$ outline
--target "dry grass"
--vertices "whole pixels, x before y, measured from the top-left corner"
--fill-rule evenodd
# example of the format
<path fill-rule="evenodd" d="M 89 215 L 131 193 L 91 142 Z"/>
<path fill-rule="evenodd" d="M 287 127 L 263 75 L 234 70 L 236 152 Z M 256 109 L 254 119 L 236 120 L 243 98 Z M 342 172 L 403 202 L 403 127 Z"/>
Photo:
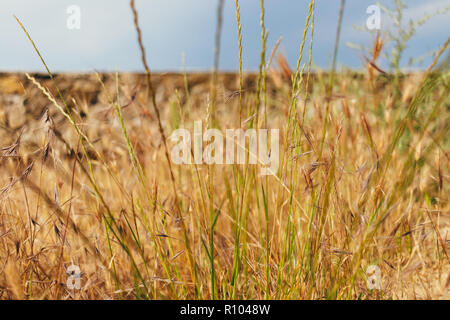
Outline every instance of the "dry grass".
<path fill-rule="evenodd" d="M 206 127 L 211 118 L 211 84 L 209 75 L 151 75 L 143 53 L 146 75 L 121 74 L 74 76 L 2 75 L 0 82 L 0 299 L 260 299 L 448 299 L 450 282 L 449 245 L 450 241 L 449 188 L 449 74 L 431 71 L 404 76 L 400 84 L 403 97 L 395 98 L 392 77 L 377 70 L 375 63 L 383 42 L 377 38 L 367 75 L 341 71 L 331 76 L 320 72 L 304 75 L 299 59 L 297 70 L 292 72 L 283 58 L 281 71 L 266 66 L 264 53 L 259 74 L 216 74 L 213 82 L 215 97 L 213 118 L 220 128 L 255 127 L 280 128 L 281 167 L 275 176 L 261 177 L 257 167 L 246 165 L 172 165 L 168 156 L 171 146 L 167 136 L 179 126 L 190 128 L 196 120 L 202 120 Z M 368 290 L 366 268 L 375 264 L 381 269 L 381 290 Z M 81 267 L 81 290 L 71 290 L 66 285 L 68 267 L 73 264 Z M 314 8 L 311 4 L 308 21 L 314 22 Z"/>

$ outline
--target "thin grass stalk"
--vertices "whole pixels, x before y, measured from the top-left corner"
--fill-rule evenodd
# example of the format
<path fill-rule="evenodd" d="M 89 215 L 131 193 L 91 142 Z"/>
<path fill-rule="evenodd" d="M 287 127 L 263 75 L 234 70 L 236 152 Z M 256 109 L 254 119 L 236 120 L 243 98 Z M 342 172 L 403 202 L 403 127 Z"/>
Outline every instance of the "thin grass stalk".
<path fill-rule="evenodd" d="M 238 35 L 239 58 L 239 126 L 241 129 L 242 125 L 242 117 L 243 97 L 243 59 L 242 55 L 243 51 L 242 42 L 242 29 L 241 20 L 240 9 L 239 0 L 235 0 L 236 14 L 236 20 Z"/>
<path fill-rule="evenodd" d="M 325 142 L 327 131 L 329 114 L 330 110 L 330 106 L 333 93 L 334 80 L 335 76 L 337 60 L 338 53 L 340 41 L 341 31 L 343 19 L 345 4 L 345 0 L 341 0 L 341 4 L 340 5 L 338 22 L 336 34 L 332 65 L 327 91 L 325 113 L 321 139 L 320 143 L 319 154 L 318 158 L 320 162 L 322 159 L 323 147 Z"/>

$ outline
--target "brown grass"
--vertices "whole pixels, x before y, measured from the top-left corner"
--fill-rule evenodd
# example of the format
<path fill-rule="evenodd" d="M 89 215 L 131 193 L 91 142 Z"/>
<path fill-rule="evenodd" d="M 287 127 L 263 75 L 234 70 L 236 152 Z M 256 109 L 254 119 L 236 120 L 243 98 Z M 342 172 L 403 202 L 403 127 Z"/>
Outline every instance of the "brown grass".
<path fill-rule="evenodd" d="M 448 41 L 426 72 L 401 76 L 399 83 L 393 83 L 391 75 L 377 69 L 376 61 L 383 46 L 383 39 L 376 39 L 367 74 L 345 71 L 328 74 L 320 72 L 304 74 L 305 65 L 301 66 L 307 35 L 311 31 L 310 58 L 312 50 L 314 19 L 314 0 L 310 4 L 296 71 L 292 71 L 285 59 L 279 57 L 280 71 L 266 65 L 264 13 L 261 17 L 263 49 L 259 74 L 221 74 L 215 69 L 213 76 L 202 74 L 152 74 L 146 59 L 137 13 L 131 0 L 145 74 L 51 75 L 0 75 L 0 299 L 395 299 L 449 299 L 450 265 L 448 250 L 450 241 L 449 188 L 449 74 L 432 70 Z M 276 175 L 261 178 L 257 165 L 173 165 L 169 154 L 173 143 L 168 138 L 172 131 L 182 126 L 191 130 L 194 122 L 199 120 L 207 127 L 232 128 L 236 126 L 280 129 L 280 167 Z M 381 272 L 381 289 L 368 289 L 366 269 L 375 264 Z M 67 287 L 68 269 L 72 264 L 81 267 L 81 289 Z M 239 13 L 237 9 L 238 37 L 241 41 Z M 393 95 L 399 85 L 403 96 Z"/>
<path fill-rule="evenodd" d="M 445 129 L 446 117 L 434 118 L 426 132 L 410 131 L 409 143 L 404 142 L 394 154 L 384 179 L 371 186 L 369 181 L 376 171 L 378 155 L 382 155 L 392 139 L 394 124 L 386 119 L 385 112 L 402 112 L 401 109 L 379 111 L 360 88 L 364 79 L 352 80 L 352 76 L 341 74 L 337 80 L 336 87 L 345 89 L 344 97 L 332 104 L 330 132 L 325 145 L 323 162 L 316 165 L 314 153 L 319 143 L 320 127 L 309 125 L 314 121 L 320 121 L 312 105 L 325 103 L 319 80 L 314 74 L 313 91 L 303 133 L 302 152 L 296 157 L 290 144 L 283 146 L 294 165 L 293 170 L 303 171 L 293 187 L 285 177 L 269 178 L 276 189 L 269 195 L 270 219 L 271 274 L 270 297 L 275 298 L 320 298 L 335 285 L 337 297 L 348 290 L 345 279 L 356 271 L 355 286 L 350 297 L 417 298 L 447 298 L 449 225 L 448 212 L 448 141 L 436 141 Z M 2 186 L 0 215 L 1 269 L 0 293 L 2 298 L 55 298 L 55 288 L 60 282 L 59 298 L 136 298 L 133 263 L 122 244 L 110 234 L 108 243 L 102 215 L 102 205 L 96 197 L 85 172 L 87 163 L 80 151 L 77 135 L 62 115 L 31 82 L 20 76 L 13 76 L 24 88 L 24 94 L 2 93 L 2 142 L 1 175 Z M 201 241 L 208 233 L 204 194 L 206 186 L 205 167 L 174 167 L 176 188 L 195 261 L 199 293 L 195 292 L 172 187 L 157 122 L 142 109 L 148 102 L 148 96 L 142 88 L 133 98 L 126 94 L 142 84 L 142 76 L 124 75 L 119 77 L 120 96 L 125 106 L 122 110 L 131 143 L 146 174 L 147 189 L 143 189 L 133 169 L 120 127 L 108 101 L 106 91 L 113 92 L 116 83 L 113 76 L 104 75 L 105 90 L 90 77 L 57 77 L 64 95 L 74 97 L 70 105 L 78 123 L 103 158 L 104 164 L 91 153 L 93 171 L 102 193 L 116 220 L 118 236 L 127 247 L 148 284 L 149 296 L 155 298 L 182 297 L 210 298 L 207 257 Z M 215 205 L 221 213 L 215 233 L 216 267 L 219 297 L 226 298 L 232 269 L 236 212 L 232 200 L 238 197 L 232 187 L 233 167 L 224 166 L 215 172 Z M 256 195 L 250 191 L 257 177 L 251 177 L 244 189 L 244 224 L 242 234 L 247 247 L 240 267 L 243 272 L 236 296 L 242 298 L 259 298 L 265 289 L 261 257 L 260 223 Z M 171 103 L 185 105 L 182 76 L 156 76 L 164 127 L 171 127 Z M 283 127 L 289 102 L 283 93 L 289 86 L 278 88 L 269 80 L 269 127 Z M 238 123 L 239 98 L 225 98 L 219 99 L 217 111 L 224 127 Z M 363 269 L 374 262 L 381 268 L 383 291 L 371 293 L 365 289 Z M 78 292 L 65 288 L 65 270 L 72 262 L 81 267 L 83 288 Z M 192 99 L 204 102 L 209 93 L 208 76 L 198 83 L 195 75 L 187 75 Z M 316 279 L 305 278 L 311 253 L 306 256 L 307 245 L 321 225 L 322 239 L 311 248 L 321 263 L 315 265 Z M 192 112 L 183 120 L 187 125 L 204 117 L 205 107 L 193 104 Z M 378 205 L 384 207 L 386 216 L 379 220 L 375 231 L 369 221 Z M 240 82 L 221 77 L 219 91 L 228 92 L 239 89 L 232 86 Z M 408 168 L 408 154 L 413 154 L 418 167 L 413 177 L 402 175 Z M 394 194 L 405 179 L 409 179 L 391 205 L 380 203 L 378 199 Z M 75 83 L 91 83 L 88 91 L 71 92 Z M 370 100 L 382 102 L 387 88 L 374 93 Z M 315 217 L 309 215 L 326 204 L 328 214 Z M 432 96 L 442 96 L 444 88 L 436 87 Z M 289 220 L 291 225 L 289 242 L 285 230 Z M 253 99 L 251 92 L 244 94 L 244 100 Z M 48 80 L 40 80 L 43 86 L 50 87 Z M 330 167 L 330 158 L 335 158 L 335 168 Z M 291 210 L 288 202 L 292 195 L 294 201 Z M 94 87 L 98 97 L 89 96 Z M 327 203 L 323 197 L 325 192 L 329 193 Z M 375 232 L 367 240 L 367 231 Z M 141 240 L 137 246 L 133 234 Z M 433 107 L 433 100 L 423 105 Z M 86 99 L 97 99 L 93 105 Z M 24 174 L 33 162 L 31 172 Z M 357 253 L 360 261 L 355 269 Z M 418 120 L 411 120 L 411 129 Z M 368 242 L 360 253 L 363 241 Z M 58 276 L 59 262 L 63 269 Z M 115 178 L 105 168 L 106 164 Z"/>

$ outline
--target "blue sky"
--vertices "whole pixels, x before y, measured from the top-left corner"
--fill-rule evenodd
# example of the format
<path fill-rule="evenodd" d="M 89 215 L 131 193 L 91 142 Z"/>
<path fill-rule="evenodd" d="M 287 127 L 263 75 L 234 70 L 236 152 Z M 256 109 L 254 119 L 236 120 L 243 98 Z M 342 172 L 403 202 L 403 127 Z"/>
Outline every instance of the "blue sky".
<path fill-rule="evenodd" d="M 0 0 L 0 71 L 41 71 L 42 67 L 31 46 L 12 16 L 16 14 L 28 29 L 48 63 L 52 71 L 90 71 L 94 70 L 111 71 L 138 71 L 142 69 L 128 0 Z M 136 0 L 151 68 L 158 71 L 177 71 L 183 68 L 183 52 L 188 70 L 210 70 L 213 63 L 217 0 Z M 291 66 L 295 65 L 307 13 L 308 0 L 266 0 L 266 26 L 269 31 L 269 52 L 279 38 L 283 37 L 280 49 L 287 57 Z M 338 63 L 353 68 L 361 68 L 361 53 L 345 45 L 347 41 L 368 46 L 374 37 L 369 33 L 355 30 L 354 26 L 364 26 L 367 18 L 366 8 L 372 4 L 376 4 L 377 0 L 347 0 Z M 340 0 L 316 0 L 316 20 L 313 61 L 316 66 L 328 68 L 331 60 Z M 259 0 L 240 0 L 244 43 L 244 69 L 257 70 L 259 63 L 260 41 Z M 410 42 L 403 61 L 404 67 L 410 57 L 419 57 L 443 44 L 449 35 L 450 25 L 450 12 L 434 18 L 422 27 Z M 222 70 L 236 70 L 238 64 L 234 0 L 225 0 L 224 20 L 220 66 Z M 405 20 L 418 19 L 425 13 L 430 13 L 450 5 L 450 0 L 406 0 L 409 8 L 405 13 Z M 66 11 L 69 6 L 75 4 L 81 8 L 81 30 L 69 30 L 66 26 L 68 15 Z M 388 18 L 382 14 L 382 29 L 392 28 Z M 392 0 L 381 0 L 380 4 L 392 6 Z M 424 68 L 431 58 L 424 60 Z M 386 66 L 386 61 L 381 60 L 381 65 Z"/>

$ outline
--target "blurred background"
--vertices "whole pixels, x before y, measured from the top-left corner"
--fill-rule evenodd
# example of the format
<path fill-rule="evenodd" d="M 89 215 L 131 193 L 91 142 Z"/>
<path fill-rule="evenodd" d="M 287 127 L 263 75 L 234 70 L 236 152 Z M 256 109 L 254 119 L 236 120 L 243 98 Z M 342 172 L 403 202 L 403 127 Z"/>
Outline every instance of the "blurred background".
<path fill-rule="evenodd" d="M 52 71 L 63 72 L 114 71 L 142 71 L 133 22 L 128 0 L 109 1 L 105 0 L 0 0 L 0 71 L 42 71 L 41 63 L 14 18 L 13 13 L 21 20 L 37 44 Z M 213 66 L 214 44 L 217 16 L 217 0 L 137 0 L 136 5 L 140 15 L 140 22 L 151 68 L 157 71 L 208 71 Z M 295 66 L 309 2 L 305 0 L 266 0 L 266 27 L 269 32 L 268 55 L 277 41 L 282 36 L 282 41 L 278 52 L 284 54 L 291 66 Z M 356 49 L 354 45 L 371 46 L 376 33 L 366 30 L 367 7 L 378 2 L 371 0 L 346 0 L 338 62 L 339 66 L 357 69 L 363 65 L 363 53 Z M 432 59 L 431 51 L 445 42 L 450 30 L 450 12 L 446 11 L 425 23 L 417 32 L 408 44 L 401 66 L 410 69 L 424 69 Z M 315 68 L 330 68 L 340 4 L 340 0 L 316 0 L 316 7 L 313 61 Z M 245 71 L 258 70 L 261 49 L 260 12 L 259 0 L 240 0 L 243 31 L 243 54 Z M 237 33 L 234 0 L 225 0 L 220 62 L 220 69 L 224 71 L 236 71 L 238 64 Z M 411 20 L 416 21 L 425 15 L 450 6 L 450 0 L 407 0 L 408 7 L 404 15 L 405 25 Z M 81 10 L 81 29 L 69 30 L 67 26 L 67 8 L 76 4 Z M 393 29 L 393 23 L 387 14 L 381 13 L 381 32 Z M 423 62 L 409 66 L 410 58 L 424 57 Z M 382 0 L 381 5 L 392 8 L 393 0 Z M 388 60 L 381 58 L 379 62 L 383 68 L 389 68 Z"/>

